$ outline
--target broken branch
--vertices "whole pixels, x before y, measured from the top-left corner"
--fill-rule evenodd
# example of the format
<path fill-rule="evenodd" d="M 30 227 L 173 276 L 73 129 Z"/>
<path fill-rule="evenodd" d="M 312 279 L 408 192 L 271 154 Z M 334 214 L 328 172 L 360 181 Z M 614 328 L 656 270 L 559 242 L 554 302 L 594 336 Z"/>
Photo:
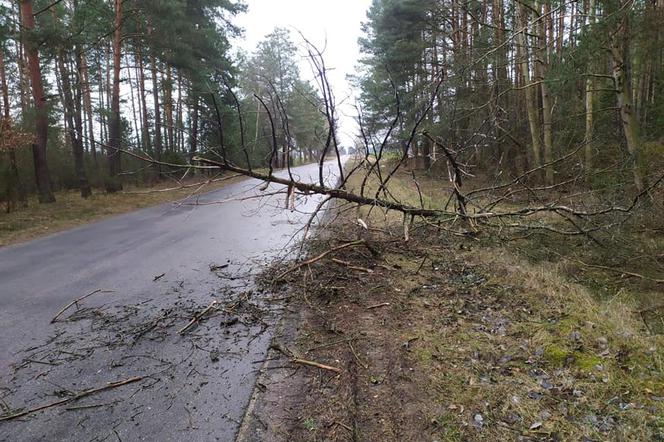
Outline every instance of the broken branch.
<path fill-rule="evenodd" d="M 334 367 L 326 365 L 313 361 L 298 358 L 294 358 L 291 362 L 298 364 L 306 365 L 334 372 L 339 374 L 343 371 L 342 370 L 336 367 Z"/>
<path fill-rule="evenodd" d="M 187 325 L 177 332 L 181 335 L 185 333 L 193 326 L 199 322 L 207 313 L 216 308 L 218 301 L 215 300 L 206 308 L 200 313 L 195 315 Z"/>
<path fill-rule="evenodd" d="M 288 274 L 304 266 L 312 264 L 322 259 L 331 253 L 345 248 L 360 245 L 366 242 L 363 240 L 358 240 L 343 244 L 339 246 L 334 247 L 326 251 L 315 257 L 297 264 L 280 274 L 275 280 L 280 280 Z"/>
<path fill-rule="evenodd" d="M 144 376 L 137 376 L 121 381 L 108 383 L 107 385 L 101 387 L 85 390 L 70 397 L 62 399 L 61 400 L 39 406 L 9 415 L 0 417 L 0 421 L 7 421 L 22 417 L 43 410 L 64 404 L 76 401 L 88 396 L 104 391 L 143 380 Z"/>
<path fill-rule="evenodd" d="M 79 302 L 95 294 L 100 293 L 112 293 L 112 291 L 97 289 L 87 294 L 74 300 L 61 309 L 51 320 L 50 323 L 56 322 L 59 317 L 67 310 L 74 305 L 78 305 Z"/>

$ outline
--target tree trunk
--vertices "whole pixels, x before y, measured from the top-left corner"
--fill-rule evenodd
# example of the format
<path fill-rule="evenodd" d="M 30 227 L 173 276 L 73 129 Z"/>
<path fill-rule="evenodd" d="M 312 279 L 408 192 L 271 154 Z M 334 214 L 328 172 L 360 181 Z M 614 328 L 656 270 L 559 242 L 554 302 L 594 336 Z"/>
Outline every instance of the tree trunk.
<path fill-rule="evenodd" d="M 162 158 L 162 129 L 159 99 L 159 86 L 157 78 L 157 70 L 158 68 L 155 55 L 153 51 L 150 51 L 150 61 L 152 69 L 152 84 L 154 107 L 155 129 L 154 140 L 155 138 L 155 156 L 159 162 Z M 152 36 L 152 28 L 150 24 L 148 24 L 148 36 Z M 157 164 L 158 176 L 162 176 L 161 166 Z"/>
<path fill-rule="evenodd" d="M 99 124 L 100 130 L 100 138 L 102 143 L 106 143 L 107 139 L 105 131 L 106 125 L 105 111 L 107 104 L 106 100 L 104 98 L 104 78 L 102 66 L 101 57 L 98 57 L 97 61 L 99 76 L 98 90 L 99 94 L 99 107 L 101 111 L 100 114 Z M 102 154 L 105 150 L 105 148 L 102 148 Z"/>
<path fill-rule="evenodd" d="M 80 57 L 83 94 L 83 100 L 85 111 L 88 116 L 87 120 L 91 153 L 92 155 L 95 166 L 97 165 L 97 154 L 94 130 L 94 121 L 90 89 L 91 85 L 89 75 L 87 60 L 84 54 L 80 52 L 79 57 Z"/>
<path fill-rule="evenodd" d="M 55 202 L 51 184 L 50 173 L 48 168 L 46 151 L 48 134 L 48 112 L 45 99 L 39 62 L 38 42 L 34 41 L 31 37 L 26 35 L 24 44 L 28 55 L 28 67 L 35 108 L 35 123 L 36 127 L 35 140 L 32 146 L 38 197 L 40 203 L 50 203 Z M 23 25 L 27 33 L 31 33 L 35 27 L 35 22 L 33 14 L 32 0 L 21 0 L 21 12 Z"/>
<path fill-rule="evenodd" d="M 149 130 L 149 122 L 146 98 L 145 81 L 145 77 L 142 53 L 141 52 L 140 43 L 136 47 L 136 58 L 138 62 L 139 99 L 141 108 L 142 128 L 142 143 L 147 152 L 151 153 L 151 142 Z"/>
<path fill-rule="evenodd" d="M 525 93 L 526 108 L 530 130 L 534 167 L 541 166 L 541 146 L 540 135 L 541 135 L 536 89 L 537 85 L 531 83 L 530 78 L 530 67 L 528 50 L 526 45 L 527 19 L 525 15 L 525 7 L 520 3 L 517 7 L 517 26 L 520 30 L 524 30 L 516 35 L 517 45 L 517 58 L 519 62 L 520 73 L 523 79 L 523 86 Z"/>
<path fill-rule="evenodd" d="M 9 174 L 7 186 L 7 212 L 11 211 L 12 207 L 17 201 L 21 202 L 22 206 L 27 206 L 27 198 L 26 193 L 19 176 L 15 148 L 10 146 L 8 150 Z M 11 129 L 11 119 L 8 86 L 6 79 L 6 74 L 4 56 L 4 45 L 0 43 L 0 88 L 2 92 L 3 112 L 3 120 L 0 124 L 0 129 Z"/>
<path fill-rule="evenodd" d="M 553 162 L 553 136 L 552 113 L 551 99 L 546 79 L 549 63 L 548 59 L 549 53 L 549 47 L 546 33 L 547 25 L 549 21 L 549 4 L 545 5 L 544 11 L 545 17 L 542 16 L 542 11 L 541 4 L 539 1 L 535 3 L 540 19 L 537 24 L 538 36 L 538 51 L 537 62 L 541 94 L 542 106 L 543 135 L 544 147 L 544 163 L 547 164 Z M 553 177 L 554 171 L 553 166 L 548 166 L 545 171 L 545 183 L 549 185 L 553 184 Z"/>
<path fill-rule="evenodd" d="M 176 148 L 179 152 L 183 152 L 184 142 L 183 144 L 182 121 L 182 74 L 177 75 L 178 79 L 177 87 L 178 91 L 178 95 L 176 105 L 176 115 L 175 122 L 176 126 L 175 135 L 175 144 Z"/>
<path fill-rule="evenodd" d="M 584 151 L 585 167 L 588 171 L 592 169 L 593 146 L 592 140 L 594 135 L 594 109 L 595 95 L 594 91 L 595 87 L 595 81 L 593 76 L 589 75 L 586 80 L 585 91 L 585 110 L 586 114 L 585 123 L 585 135 L 584 139 L 585 145 Z M 592 33 L 595 22 L 595 11 L 596 5 L 595 0 L 589 0 L 588 22 L 587 33 Z M 589 62 L 588 73 L 591 73 L 595 63 Z"/>
<path fill-rule="evenodd" d="M 174 144 L 174 134 L 173 130 L 174 126 L 173 111 L 173 89 L 171 67 L 167 65 L 166 68 L 166 78 L 163 83 L 164 93 L 164 106 L 166 123 L 167 145 L 167 149 L 171 151 L 175 151 Z"/>
<path fill-rule="evenodd" d="M 19 74 L 20 99 L 22 115 L 25 115 L 30 107 L 30 82 L 26 59 L 26 49 L 24 45 L 23 33 L 21 32 L 16 40 L 16 62 Z M 20 28 L 23 29 L 23 23 L 20 8 L 20 2 L 12 2 L 12 4 L 17 6 L 16 13 L 16 18 Z"/>
<path fill-rule="evenodd" d="M 122 36 L 122 0 L 115 0 L 114 38 L 113 39 L 113 85 L 111 101 L 111 111 L 109 129 L 109 137 L 107 154 L 109 169 L 109 179 L 106 184 L 106 190 L 111 193 L 122 190 L 122 185 L 119 179 L 119 175 L 121 171 L 121 152 L 120 154 L 121 141 L 120 89 L 121 50 Z"/>
<path fill-rule="evenodd" d="M 191 96 L 193 101 L 191 116 L 191 125 L 190 132 L 191 136 L 189 153 L 189 161 L 191 164 L 193 157 L 197 154 L 198 134 L 199 105 L 199 99 L 197 95 L 192 92 Z"/>
<path fill-rule="evenodd" d="M 85 170 L 83 152 L 83 145 L 79 130 L 82 130 L 80 119 L 76 122 L 74 121 L 76 111 L 71 87 L 70 76 L 65 60 L 64 52 L 62 48 L 58 48 L 57 55 L 57 63 L 61 79 L 64 104 L 64 109 L 65 119 L 68 125 L 68 132 L 71 144 L 74 161 L 74 165 L 75 173 L 78 179 L 81 197 L 86 198 L 92 194 Z"/>
<path fill-rule="evenodd" d="M 129 67 L 129 56 L 126 57 L 128 66 L 127 71 L 127 78 L 129 86 L 130 93 L 131 107 L 134 125 L 135 136 L 136 140 L 136 147 L 141 150 L 141 131 L 139 128 L 139 119 L 137 116 L 135 101 L 134 86 L 131 75 L 131 67 Z"/>
<path fill-rule="evenodd" d="M 617 26 L 611 36 L 611 46 L 610 50 L 612 62 L 612 69 L 618 105 L 622 126 L 627 148 L 630 153 L 635 187 L 639 193 L 645 189 L 646 185 L 640 169 L 639 157 L 641 152 L 641 144 L 638 123 L 633 106 L 631 84 L 628 70 L 630 37 L 628 12 L 624 12 L 627 0 L 621 0 L 621 8 L 618 13 L 622 15 L 619 19 Z"/>

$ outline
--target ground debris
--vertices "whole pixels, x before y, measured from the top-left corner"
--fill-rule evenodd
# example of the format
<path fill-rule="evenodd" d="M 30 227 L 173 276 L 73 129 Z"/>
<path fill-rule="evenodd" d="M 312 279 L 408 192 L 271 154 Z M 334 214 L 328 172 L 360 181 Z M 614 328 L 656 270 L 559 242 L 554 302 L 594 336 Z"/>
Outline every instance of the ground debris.
<path fill-rule="evenodd" d="M 549 270 L 531 266 L 493 249 L 482 250 L 475 240 L 445 238 L 441 245 L 433 241 L 435 228 L 411 229 L 408 243 L 393 240 L 401 235 L 375 235 L 369 239 L 380 254 L 367 254 L 359 246 L 340 249 L 335 261 L 319 259 L 309 263 L 306 273 L 285 269 L 291 309 L 298 313 L 286 321 L 298 325 L 282 346 L 294 349 L 289 356 L 301 349 L 311 361 L 330 361 L 331 366 L 344 368 L 333 377 L 311 370 L 292 371 L 278 359 L 266 361 L 265 396 L 279 406 L 265 409 L 260 416 L 268 430 L 277 429 L 273 440 L 315 440 L 346 441 L 352 433 L 354 440 L 574 440 L 580 434 L 588 440 L 605 440 L 628 434 L 664 436 L 664 424 L 655 417 L 664 413 L 662 403 L 652 398 L 664 396 L 656 380 L 662 377 L 657 337 L 648 337 L 649 344 L 633 328 L 627 336 L 614 323 L 615 313 L 608 316 L 591 302 L 580 288 L 571 286 Z M 312 240 L 310 256 L 319 257 L 339 243 L 367 237 L 366 230 L 355 224 L 338 227 Z M 635 354 L 651 362 L 639 367 L 639 382 L 633 378 Z M 621 398 L 607 405 L 608 400 L 623 389 L 640 398 Z M 348 271 L 350 265 L 365 269 L 382 269 L 373 273 Z M 638 382 L 644 387 L 637 394 L 626 386 Z M 621 327 L 634 327 L 624 315 L 620 317 Z M 473 241 L 472 247 L 459 248 L 462 241 Z M 343 432 L 334 422 L 349 423 Z M 644 401 L 650 407 L 633 405 Z"/>
<path fill-rule="evenodd" d="M 67 395 L 64 399 L 17 412 L 6 415 L 0 415 L 0 421 L 6 421 L 16 419 L 22 417 L 50 408 L 69 403 L 100 392 L 119 387 L 132 383 L 140 381 L 145 378 L 141 376 L 137 376 L 121 381 L 111 382 L 104 386 L 90 389 L 79 392 L 72 395 Z"/>

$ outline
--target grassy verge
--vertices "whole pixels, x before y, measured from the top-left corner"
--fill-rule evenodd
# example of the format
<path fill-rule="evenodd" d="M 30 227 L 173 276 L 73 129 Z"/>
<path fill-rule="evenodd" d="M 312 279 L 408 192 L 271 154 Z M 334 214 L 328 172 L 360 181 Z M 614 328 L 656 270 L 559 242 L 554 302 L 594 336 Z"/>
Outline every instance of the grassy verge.
<path fill-rule="evenodd" d="M 151 188 L 129 188 L 120 193 L 108 194 L 98 189 L 90 198 L 82 199 L 78 191 L 64 191 L 56 193 L 56 204 L 39 205 L 35 197 L 31 197 L 27 207 L 18 209 L 9 213 L 0 212 L 0 247 L 28 240 L 108 217 L 167 202 L 179 200 L 195 194 L 220 188 L 242 179 L 234 178 L 202 184 L 206 180 L 199 178 L 184 182 L 182 187 L 171 182 L 165 182 Z"/>
<path fill-rule="evenodd" d="M 580 278 L 571 278 L 569 259 L 550 261 L 522 253 L 524 248 L 541 255 L 551 246 L 539 240 L 516 245 L 452 236 L 427 224 L 412 229 L 409 242 L 403 240 L 400 217 L 364 209 L 343 211 L 339 224 L 310 243 L 312 257 L 343 242 L 363 238 L 369 246 L 350 247 L 288 275 L 297 329 L 295 335 L 277 337 L 276 346 L 302 358 L 341 369 L 341 373 L 289 364 L 278 358 L 266 371 L 266 402 L 273 403 L 258 414 L 261 436 L 267 440 L 439 440 L 443 441 L 520 440 L 664 440 L 664 336 L 652 332 L 639 313 L 642 300 L 636 295 L 641 282 L 592 269 L 594 281 L 600 281 L 606 293 L 598 297 L 597 288 Z M 407 173 L 395 178 L 390 190 L 405 198 L 420 199 Z M 435 182 L 419 182 L 431 201 L 439 201 Z M 369 232 L 356 225 L 358 216 L 370 225 Z M 600 256 L 588 247 L 589 258 Z M 652 292 L 662 296 L 657 286 L 650 286 Z"/>

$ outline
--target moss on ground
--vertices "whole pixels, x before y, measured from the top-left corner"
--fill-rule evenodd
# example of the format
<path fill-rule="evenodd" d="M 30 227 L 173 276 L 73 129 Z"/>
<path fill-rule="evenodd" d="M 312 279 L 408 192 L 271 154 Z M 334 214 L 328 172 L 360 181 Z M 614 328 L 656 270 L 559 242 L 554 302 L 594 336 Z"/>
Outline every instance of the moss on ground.
<path fill-rule="evenodd" d="M 306 387 L 282 406 L 295 416 L 313 416 L 319 424 L 313 436 L 300 419 L 293 426 L 282 422 L 281 433 L 293 440 L 664 440 L 664 336 L 650 330 L 639 313 L 644 304 L 637 294 L 645 288 L 661 296 L 661 287 L 593 268 L 581 270 L 570 265 L 569 259 L 594 258 L 611 265 L 630 264 L 630 269 L 646 273 L 653 269 L 638 266 L 639 253 L 650 255 L 656 252 L 660 240 L 647 233 L 642 243 L 619 249 L 616 241 L 613 253 L 588 246 L 588 239 L 538 235 L 512 243 L 449 234 L 434 224 L 415 224 L 410 231 L 410 241 L 403 241 L 403 218 L 398 214 L 363 208 L 353 213 L 346 210 L 342 224 L 311 242 L 310 254 L 315 255 L 341 242 L 364 238 L 381 252 L 375 255 L 361 248 L 347 248 L 336 257 L 372 273 L 331 264 L 324 259 L 289 276 L 296 307 L 304 311 L 299 335 L 306 335 L 306 346 L 297 349 L 309 359 L 344 368 L 338 376 L 323 372 L 300 372 Z M 395 175 L 390 190 L 401 199 L 419 204 L 417 190 L 407 173 Z M 420 187 L 432 205 L 446 200 L 437 181 L 419 180 Z M 631 256 L 630 260 L 605 262 L 598 259 Z M 355 221 L 361 217 L 368 224 L 368 232 Z M 289 384 L 279 387 L 292 394 Z M 352 339 L 352 347 L 344 339 Z"/>

